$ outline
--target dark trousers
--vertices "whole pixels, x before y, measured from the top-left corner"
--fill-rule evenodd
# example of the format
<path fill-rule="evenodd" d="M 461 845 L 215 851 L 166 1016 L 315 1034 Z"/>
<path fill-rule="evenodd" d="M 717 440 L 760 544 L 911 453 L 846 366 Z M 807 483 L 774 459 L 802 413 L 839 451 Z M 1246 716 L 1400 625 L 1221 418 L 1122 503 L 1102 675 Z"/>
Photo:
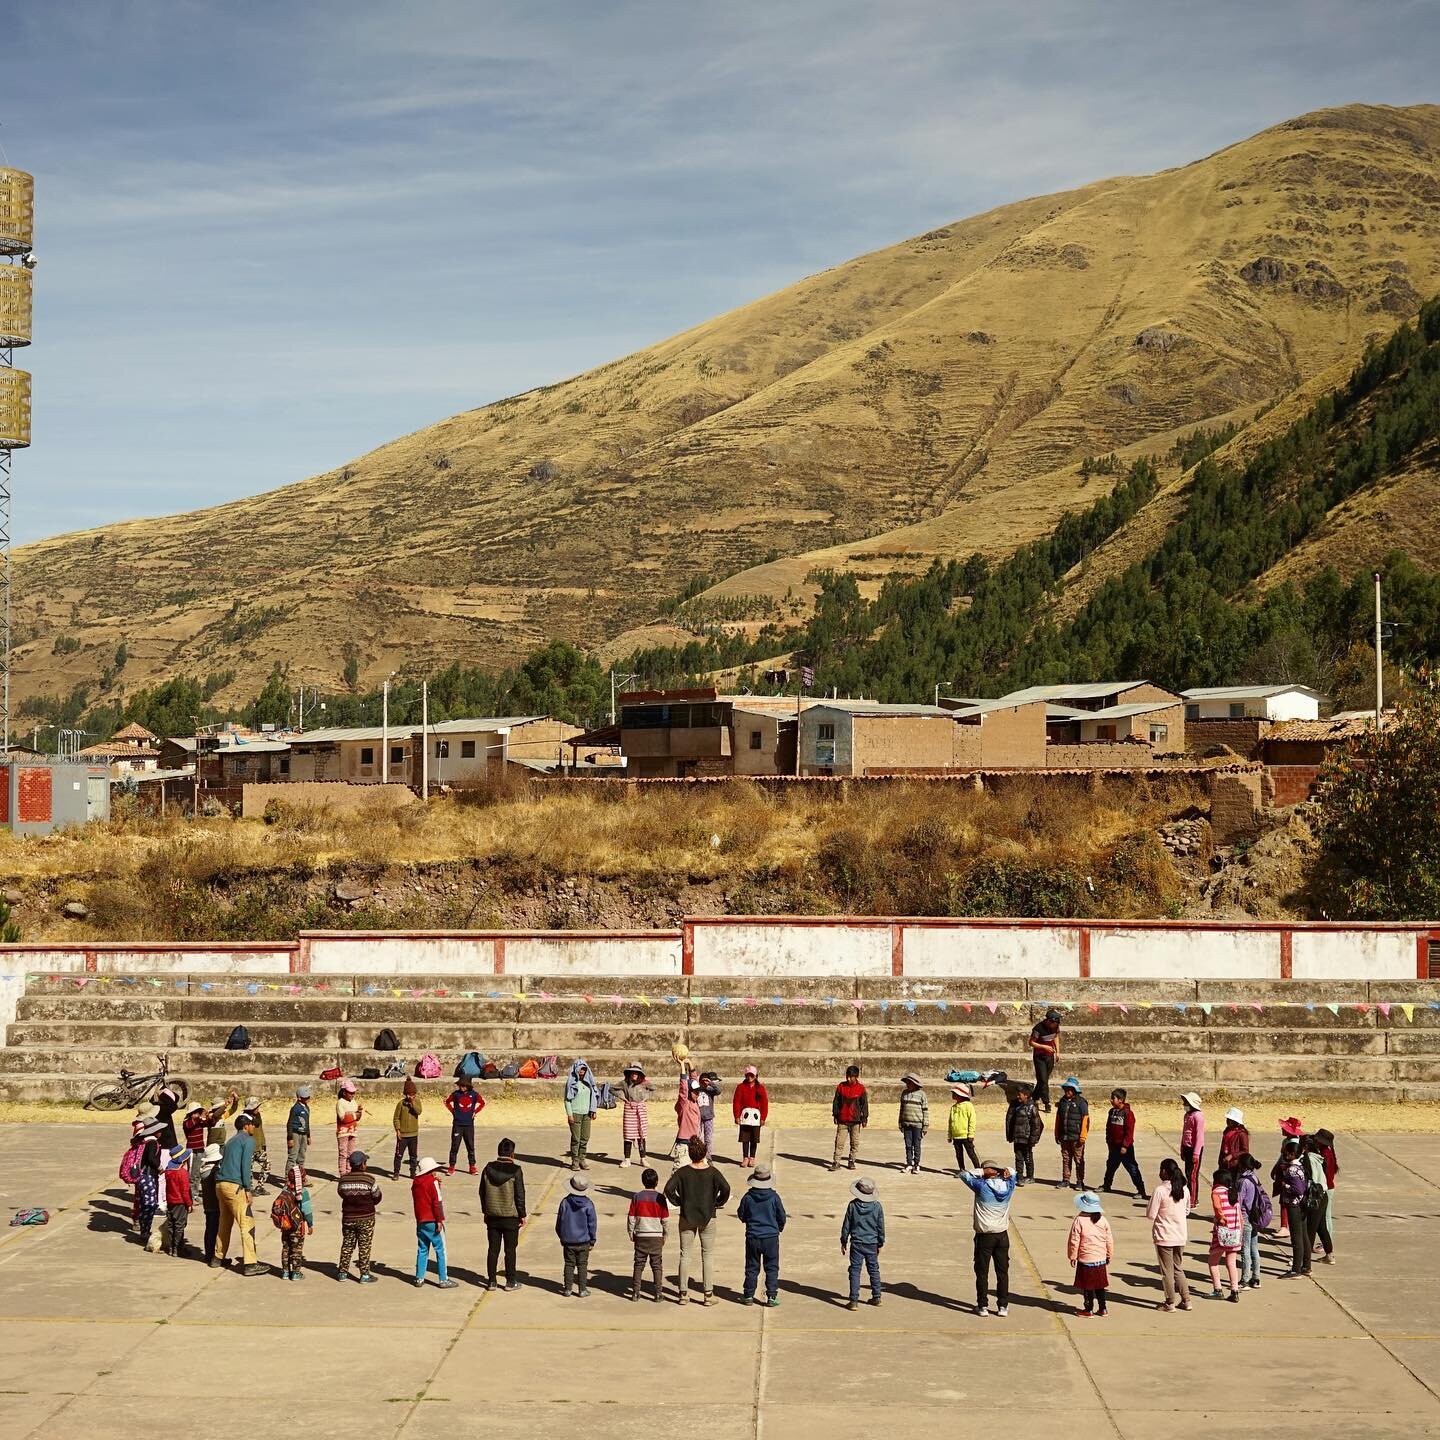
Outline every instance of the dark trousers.
<path fill-rule="evenodd" d="M 758 1152 L 761 1126 L 740 1125 L 738 1131 L 741 1148 L 742 1159 L 754 1158 Z"/>
<path fill-rule="evenodd" d="M 967 1139 L 954 1139 L 952 1143 L 956 1158 L 957 1168 L 965 1169 L 967 1156 L 971 1169 L 979 1169 L 978 1154 L 973 1140 Z"/>
<path fill-rule="evenodd" d="M 1097 1307 L 1100 1314 L 1107 1314 L 1108 1296 L 1108 1288 L 1083 1291 L 1084 1312 L 1090 1315 Z"/>
<path fill-rule="evenodd" d="M 1191 1209 L 1196 1208 L 1200 1191 L 1200 1176 L 1203 1148 L 1195 1150 L 1188 1146 L 1180 1146 L 1180 1161 L 1191 1196 Z"/>
<path fill-rule="evenodd" d="M 648 1264 L 652 1274 L 655 1300 L 660 1300 L 663 1288 L 663 1236 L 641 1236 L 634 1241 L 632 1291 L 638 1298 L 645 1270 Z"/>
<path fill-rule="evenodd" d="M 921 1163 L 921 1152 L 923 1136 L 923 1129 L 919 1126 L 906 1125 L 901 1127 L 905 1150 L 905 1164 L 918 1167 Z"/>
<path fill-rule="evenodd" d="M 167 1205 L 168 1242 L 166 1247 L 169 1254 L 178 1256 L 183 1255 L 185 1247 L 185 1232 L 190 1212 L 189 1206 L 182 1204 Z"/>
<path fill-rule="evenodd" d="M 562 1246 L 563 1258 L 563 1277 L 564 1289 L 568 1293 L 573 1285 L 583 1290 L 588 1288 L 588 1261 L 591 1248 L 589 1244 L 566 1244 Z"/>
<path fill-rule="evenodd" d="M 780 1236 L 752 1237 L 747 1234 L 745 1241 L 745 1258 L 743 1292 L 744 1296 L 755 1296 L 761 1269 L 763 1265 L 767 1298 L 775 1298 L 778 1293 L 780 1262 Z"/>
<path fill-rule="evenodd" d="M 1102 1188 L 1109 1190 L 1117 1172 L 1122 1167 L 1133 1183 L 1138 1194 L 1143 1197 L 1146 1193 L 1144 1182 L 1136 1157 L 1134 1146 L 1122 1147 L 1111 1144 L 1107 1145 L 1108 1153 L 1107 1163 Z"/>
<path fill-rule="evenodd" d="M 488 1244 L 487 1251 L 487 1278 L 491 1286 L 495 1283 L 499 1258 L 503 1245 L 506 1283 L 512 1286 L 516 1281 L 516 1257 L 520 1223 L 519 1218 L 486 1218 Z"/>
<path fill-rule="evenodd" d="M 1009 1297 L 1009 1230 L 997 1233 L 977 1232 L 974 1237 L 974 1266 L 976 1285 L 977 1307 L 985 1308 L 988 1302 L 989 1272 L 993 1262 L 995 1277 L 995 1293 L 998 1306 L 1007 1306 Z"/>
<path fill-rule="evenodd" d="M 1050 1104 L 1049 1079 L 1054 1067 L 1055 1059 L 1053 1055 L 1036 1050 L 1032 1054 L 1036 1081 L 1034 1098 L 1037 1104 L 1042 1104 L 1048 1111 Z"/>
<path fill-rule="evenodd" d="M 463 1140 L 468 1157 L 467 1164 L 473 1168 L 476 1162 L 475 1141 L 475 1128 L 473 1123 L 465 1125 L 453 1124 L 449 1155 L 449 1164 L 453 1169 Z"/>
<path fill-rule="evenodd" d="M 1015 1173 L 1018 1179 L 1034 1179 L 1033 1145 L 1014 1144 Z"/>
<path fill-rule="evenodd" d="M 220 1210 L 217 1202 L 212 1209 L 208 1203 L 205 1208 L 204 1249 L 204 1257 L 207 1263 L 214 1257 L 220 1220 Z"/>
<path fill-rule="evenodd" d="M 410 1177 L 415 1178 L 418 1162 L 418 1135 L 416 1136 L 397 1136 L 395 1148 L 393 1170 L 394 1176 L 398 1181 L 402 1156 L 407 1157 Z M 473 1138 L 473 1127 L 471 1133 Z"/>
<path fill-rule="evenodd" d="M 1329 1226 L 1330 1208 L 1328 1202 L 1311 1221 L 1311 1248 L 1313 1252 L 1314 1240 L 1318 1237 L 1325 1255 L 1330 1255 L 1333 1251 L 1333 1242 Z"/>
<path fill-rule="evenodd" d="M 1311 1253 L 1313 1238 L 1309 1228 L 1309 1218 L 1307 1208 L 1303 1201 L 1286 1205 L 1292 1248 L 1292 1270 L 1298 1273 L 1308 1273 L 1311 1269 Z"/>
<path fill-rule="evenodd" d="M 852 1241 L 849 1247 L 849 1300 L 858 1301 L 860 1292 L 862 1267 L 867 1271 L 873 1297 L 878 1299 L 882 1292 L 878 1253 L 878 1247 L 857 1245 Z"/>

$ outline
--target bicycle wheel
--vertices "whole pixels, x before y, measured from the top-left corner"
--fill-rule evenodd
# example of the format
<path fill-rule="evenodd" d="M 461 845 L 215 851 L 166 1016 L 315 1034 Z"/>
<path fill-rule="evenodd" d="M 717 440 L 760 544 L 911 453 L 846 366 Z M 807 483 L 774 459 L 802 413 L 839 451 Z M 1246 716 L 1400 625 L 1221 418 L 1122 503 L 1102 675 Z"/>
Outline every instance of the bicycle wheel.
<path fill-rule="evenodd" d="M 114 1111 L 124 1109 L 134 1103 L 132 1093 L 111 1082 L 103 1082 L 91 1089 L 83 1108 L 101 1111 Z"/>
<path fill-rule="evenodd" d="M 167 1076 L 166 1085 L 176 1094 L 179 1105 L 184 1105 L 188 1099 L 189 1089 L 187 1083 L 182 1079 Z"/>

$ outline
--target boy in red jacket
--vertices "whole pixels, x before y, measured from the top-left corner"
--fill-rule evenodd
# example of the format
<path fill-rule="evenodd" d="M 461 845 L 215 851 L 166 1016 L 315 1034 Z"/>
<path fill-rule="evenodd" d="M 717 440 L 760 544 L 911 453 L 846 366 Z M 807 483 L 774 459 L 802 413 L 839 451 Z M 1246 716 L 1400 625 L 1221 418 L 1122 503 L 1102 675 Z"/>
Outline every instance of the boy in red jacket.
<path fill-rule="evenodd" d="M 417 1236 L 417 1254 L 414 1284 L 418 1287 L 424 1286 L 431 1249 L 435 1251 L 439 1288 L 457 1288 L 458 1282 L 448 1277 L 444 1227 L 445 1218 L 439 1162 L 430 1156 L 420 1159 L 412 1186 L 412 1200 Z"/>
<path fill-rule="evenodd" d="M 185 1255 L 185 1228 L 194 1203 L 189 1167 L 189 1146 L 176 1145 L 171 1153 L 171 1164 L 161 1177 L 164 1186 L 166 1210 L 166 1253 L 180 1258 Z"/>
<path fill-rule="evenodd" d="M 860 1079 L 860 1067 L 853 1064 L 847 1067 L 844 1080 L 837 1086 L 832 1103 L 832 1117 L 836 1126 L 836 1134 L 832 1161 L 828 1167 L 830 1171 L 837 1170 L 848 1138 L 848 1168 L 855 1169 L 859 1151 L 860 1131 L 868 1125 L 868 1094 Z"/>
<path fill-rule="evenodd" d="M 1135 1155 L 1135 1113 L 1128 1103 L 1126 1090 L 1117 1087 L 1111 1094 L 1111 1103 L 1106 1122 L 1107 1163 L 1102 1188 L 1104 1192 L 1109 1193 L 1117 1170 L 1123 1167 L 1135 1186 L 1140 1200 L 1148 1199 L 1141 1171 Z"/>

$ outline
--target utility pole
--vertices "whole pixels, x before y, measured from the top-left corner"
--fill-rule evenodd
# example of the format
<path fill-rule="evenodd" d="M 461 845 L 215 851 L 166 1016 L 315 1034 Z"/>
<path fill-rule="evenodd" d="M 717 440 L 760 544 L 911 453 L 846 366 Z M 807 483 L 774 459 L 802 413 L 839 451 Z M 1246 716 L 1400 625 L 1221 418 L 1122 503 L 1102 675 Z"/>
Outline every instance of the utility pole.
<path fill-rule="evenodd" d="M 422 706 L 421 789 L 422 801 L 428 800 L 428 762 L 430 745 L 428 727 L 428 680 L 422 682 Z"/>
<path fill-rule="evenodd" d="M 609 675 L 610 683 L 610 695 L 609 724 L 613 726 L 616 722 L 616 688 L 617 678 L 622 685 L 640 678 L 638 672 L 631 672 L 621 673 L 618 677 L 616 671 L 612 668 Z"/>
<path fill-rule="evenodd" d="M 395 672 L 384 679 L 382 690 L 382 757 L 381 761 L 382 783 L 389 783 L 389 737 L 388 714 L 388 694 L 390 681 Z"/>
<path fill-rule="evenodd" d="M 1375 730 L 1380 730 L 1382 722 L 1383 696 L 1382 628 L 1381 593 L 1381 573 L 1377 570 L 1373 575 L 1375 599 Z"/>

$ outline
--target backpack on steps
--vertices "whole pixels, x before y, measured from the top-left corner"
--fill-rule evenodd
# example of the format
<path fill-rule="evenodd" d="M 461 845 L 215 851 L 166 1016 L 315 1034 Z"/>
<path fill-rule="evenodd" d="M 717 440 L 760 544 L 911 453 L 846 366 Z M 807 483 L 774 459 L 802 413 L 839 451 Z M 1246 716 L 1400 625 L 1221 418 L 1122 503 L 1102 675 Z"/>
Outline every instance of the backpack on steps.
<path fill-rule="evenodd" d="M 393 1029 L 387 1027 L 381 1029 L 375 1039 L 373 1048 L 377 1051 L 394 1051 L 399 1049 L 398 1039 Z"/>
<path fill-rule="evenodd" d="M 457 1064 L 453 1073 L 456 1078 L 480 1078 L 485 1070 L 486 1060 L 483 1054 L 472 1050 L 464 1054 Z"/>
<path fill-rule="evenodd" d="M 519 1077 L 520 1066 L 520 1062 L 512 1060 L 505 1065 L 500 1071 L 499 1078 L 506 1079 L 511 1079 Z"/>
<path fill-rule="evenodd" d="M 558 1056 L 551 1055 L 543 1057 L 538 1068 L 537 1078 L 548 1079 L 558 1078 Z"/>
<path fill-rule="evenodd" d="M 417 1078 L 433 1079 L 441 1077 L 441 1067 L 438 1059 L 433 1053 L 426 1053 L 418 1061 L 415 1068 L 415 1074 Z"/>
<path fill-rule="evenodd" d="M 228 1051 L 244 1051 L 251 1048 L 251 1042 L 248 1031 L 244 1025 L 236 1025 L 231 1031 L 223 1047 Z"/>
<path fill-rule="evenodd" d="M 485 1079 L 493 1079 L 500 1078 L 501 1072 L 499 1067 L 494 1061 L 486 1060 L 483 1065 L 480 1078 Z"/>
<path fill-rule="evenodd" d="M 528 1079 L 538 1078 L 539 1065 L 537 1060 L 533 1058 L 527 1058 L 518 1066 L 517 1078 Z"/>

